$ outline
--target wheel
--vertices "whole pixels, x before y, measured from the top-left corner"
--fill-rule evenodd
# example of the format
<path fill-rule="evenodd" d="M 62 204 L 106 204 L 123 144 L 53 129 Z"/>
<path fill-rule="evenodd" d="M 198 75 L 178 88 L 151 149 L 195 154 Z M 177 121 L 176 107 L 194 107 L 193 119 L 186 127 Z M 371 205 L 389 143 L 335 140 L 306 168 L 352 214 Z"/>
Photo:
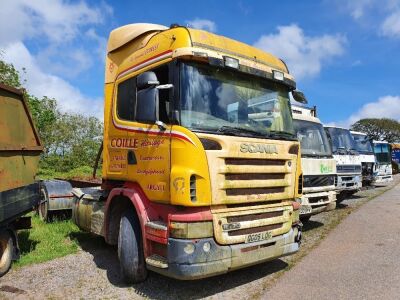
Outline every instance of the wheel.
<path fill-rule="evenodd" d="M 0 277 L 1 277 L 7 273 L 11 267 L 13 254 L 13 249 L 14 245 L 13 240 L 11 234 L 7 231 L 1 231 L 0 234 Z"/>
<path fill-rule="evenodd" d="M 122 276 L 127 283 L 138 283 L 144 281 L 147 276 L 147 271 L 144 257 L 142 237 L 139 222 L 134 216 L 132 212 L 125 212 L 122 216 L 120 222 L 120 226 L 118 240 L 118 256 L 119 258 Z"/>
<path fill-rule="evenodd" d="M 303 216 L 305 217 L 301 216 L 300 215 L 300 219 L 302 223 L 306 223 L 310 220 L 311 216 Z"/>
<path fill-rule="evenodd" d="M 38 212 L 39 216 L 42 221 L 47 222 L 49 221 L 49 216 L 50 214 L 48 210 L 48 198 L 46 190 L 43 188 L 41 188 L 40 193 L 40 203 L 38 208 Z"/>

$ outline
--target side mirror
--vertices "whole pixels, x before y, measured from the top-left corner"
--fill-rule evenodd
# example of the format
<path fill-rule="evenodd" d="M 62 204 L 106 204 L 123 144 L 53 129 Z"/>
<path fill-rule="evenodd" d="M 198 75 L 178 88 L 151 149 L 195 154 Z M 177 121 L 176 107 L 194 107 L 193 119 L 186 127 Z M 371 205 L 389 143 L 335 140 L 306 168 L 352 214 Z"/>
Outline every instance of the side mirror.
<path fill-rule="evenodd" d="M 303 92 L 295 90 L 293 92 L 292 90 L 292 95 L 295 101 L 299 102 L 300 103 L 307 104 L 308 102 Z"/>
<path fill-rule="evenodd" d="M 159 85 L 159 82 L 155 73 L 153 72 L 145 72 L 137 76 L 137 89 L 140 90 L 155 86 Z"/>
<path fill-rule="evenodd" d="M 154 86 L 137 91 L 137 98 L 136 119 L 138 122 L 149 123 L 154 124 L 158 119 L 158 113 L 159 93 L 158 89 Z"/>
<path fill-rule="evenodd" d="M 136 120 L 139 122 L 154 124 L 158 120 L 159 116 L 158 110 L 159 104 L 159 92 L 157 88 L 156 88 L 159 82 L 155 73 L 153 72 L 145 72 L 137 76 L 137 99 L 136 116 Z"/>

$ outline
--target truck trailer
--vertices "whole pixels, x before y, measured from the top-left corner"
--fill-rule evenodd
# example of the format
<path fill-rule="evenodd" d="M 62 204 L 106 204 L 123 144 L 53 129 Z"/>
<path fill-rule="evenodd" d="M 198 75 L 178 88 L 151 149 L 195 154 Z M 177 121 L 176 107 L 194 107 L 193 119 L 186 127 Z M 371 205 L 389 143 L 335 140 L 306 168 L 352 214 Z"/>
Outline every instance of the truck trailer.
<path fill-rule="evenodd" d="M 13 260 L 19 259 L 19 251 L 17 235 L 17 230 L 23 229 L 27 229 L 31 227 L 31 218 L 23 215 L 33 210 L 38 206 L 44 190 L 39 182 L 35 180 L 40 155 L 43 149 L 40 139 L 34 125 L 25 100 L 23 91 L 1 84 L 0 85 L 0 191 L 0 277 L 7 273 L 10 268 Z"/>
<path fill-rule="evenodd" d="M 103 236 L 108 244 L 117 246 L 122 275 L 127 282 L 139 282 L 145 280 L 148 269 L 174 278 L 186 280 L 208 277 L 295 253 L 300 247 L 302 225 L 299 219 L 300 200 L 302 191 L 302 176 L 299 144 L 293 129 L 289 94 L 299 101 L 305 101 L 304 94 L 295 90 L 295 82 L 283 61 L 249 45 L 204 31 L 175 25 L 168 27 L 152 24 L 131 24 L 113 30 L 108 39 L 105 76 L 104 125 L 102 184 L 97 187 L 74 189 L 73 219 L 81 229 Z M 255 104 L 267 102 L 266 106 Z"/>
<path fill-rule="evenodd" d="M 292 105 L 293 119 L 294 126 L 296 133 L 301 145 L 301 158 L 303 174 L 303 194 L 301 199 L 300 218 L 302 222 L 308 221 L 311 216 L 321 212 L 335 209 L 336 205 L 336 188 L 335 183 L 336 175 L 336 162 L 333 157 L 331 147 L 322 124 L 316 115 L 316 107 L 310 108 Z"/>

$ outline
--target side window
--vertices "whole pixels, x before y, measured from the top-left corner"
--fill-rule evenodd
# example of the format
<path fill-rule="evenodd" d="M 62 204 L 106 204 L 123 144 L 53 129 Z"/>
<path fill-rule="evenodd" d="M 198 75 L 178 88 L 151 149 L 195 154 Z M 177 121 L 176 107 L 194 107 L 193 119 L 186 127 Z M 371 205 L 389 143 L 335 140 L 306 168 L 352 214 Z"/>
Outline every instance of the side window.
<path fill-rule="evenodd" d="M 117 102 L 117 113 L 119 118 L 124 120 L 135 121 L 136 101 L 136 78 L 131 78 L 122 82 L 118 85 Z"/>
<path fill-rule="evenodd" d="M 116 105 L 117 110 L 117 114 L 120 119 L 131 121 L 135 121 L 137 119 L 136 112 L 137 100 L 137 96 L 136 77 L 132 77 L 118 84 L 117 98 Z M 170 99 L 172 94 L 171 90 L 159 90 L 159 114 L 158 118 L 165 123 L 169 123 L 169 113 Z M 161 85 L 165 84 L 170 83 L 169 69 L 168 65 L 163 65 L 152 70 L 150 70 L 156 74 L 157 78 Z"/>

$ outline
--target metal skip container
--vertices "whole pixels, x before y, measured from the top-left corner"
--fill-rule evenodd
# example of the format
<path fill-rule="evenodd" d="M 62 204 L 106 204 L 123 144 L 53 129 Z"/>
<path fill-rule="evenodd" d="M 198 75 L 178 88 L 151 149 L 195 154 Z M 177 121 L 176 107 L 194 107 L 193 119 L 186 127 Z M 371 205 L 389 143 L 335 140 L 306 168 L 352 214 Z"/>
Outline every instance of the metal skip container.
<path fill-rule="evenodd" d="M 43 149 L 37 132 L 35 128 L 22 91 L 0 84 L 0 277 L 4 275 L 10 269 L 12 261 L 19 258 L 19 249 L 16 231 L 20 229 L 26 229 L 31 227 L 31 218 L 22 216 L 37 207 L 40 202 L 41 184 L 34 180 L 37 172 L 39 159 Z"/>

